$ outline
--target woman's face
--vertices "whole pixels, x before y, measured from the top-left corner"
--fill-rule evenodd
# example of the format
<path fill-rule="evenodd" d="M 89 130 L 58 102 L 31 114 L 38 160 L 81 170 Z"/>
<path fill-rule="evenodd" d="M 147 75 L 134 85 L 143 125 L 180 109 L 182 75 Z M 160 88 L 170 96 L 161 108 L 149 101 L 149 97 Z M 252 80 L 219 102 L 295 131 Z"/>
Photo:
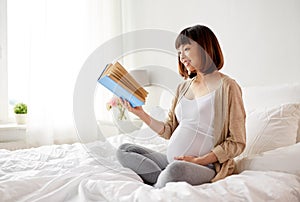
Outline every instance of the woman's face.
<path fill-rule="evenodd" d="M 200 69 L 201 64 L 200 57 L 201 59 L 200 47 L 198 43 L 192 40 L 190 40 L 190 44 L 184 44 L 180 46 L 177 50 L 178 51 L 178 55 L 180 58 L 180 62 L 184 64 L 185 68 L 187 69 L 190 74 L 190 72 L 199 71 Z"/>

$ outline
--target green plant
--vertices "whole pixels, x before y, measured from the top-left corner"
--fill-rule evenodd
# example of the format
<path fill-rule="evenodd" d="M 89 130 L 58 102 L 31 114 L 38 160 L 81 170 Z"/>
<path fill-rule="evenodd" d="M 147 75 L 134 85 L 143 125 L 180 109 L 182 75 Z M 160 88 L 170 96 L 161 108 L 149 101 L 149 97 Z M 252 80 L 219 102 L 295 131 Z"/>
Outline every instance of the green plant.
<path fill-rule="evenodd" d="M 15 115 L 16 114 L 27 114 L 27 105 L 23 103 L 17 103 L 14 108 Z"/>

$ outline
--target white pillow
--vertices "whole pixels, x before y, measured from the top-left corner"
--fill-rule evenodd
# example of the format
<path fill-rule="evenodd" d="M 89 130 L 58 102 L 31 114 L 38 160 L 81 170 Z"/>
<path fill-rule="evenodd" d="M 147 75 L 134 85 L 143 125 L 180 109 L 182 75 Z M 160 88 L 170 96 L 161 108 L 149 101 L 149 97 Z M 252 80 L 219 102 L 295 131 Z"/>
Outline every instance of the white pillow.
<path fill-rule="evenodd" d="M 242 88 L 243 94 L 243 98 L 246 111 L 249 112 L 254 110 L 260 107 L 271 107 L 276 106 L 280 104 L 291 103 L 300 103 L 300 83 L 293 83 L 289 84 L 272 85 L 266 86 L 260 86 L 244 87 Z M 298 131 L 297 143 L 298 142 L 300 142 L 300 129 Z M 299 122 L 299 128 L 300 128 L 300 121 Z"/>
<path fill-rule="evenodd" d="M 258 154 L 267 151 L 286 146 L 291 145 L 296 143 L 297 132 L 298 128 L 298 124 L 300 117 L 300 103 L 296 104 L 285 104 L 272 108 L 258 109 L 248 113 L 246 117 L 246 147 L 244 151 L 237 159 L 254 154 Z"/>
<path fill-rule="evenodd" d="M 284 172 L 297 175 L 300 176 L 300 163 L 299 159 L 300 149 L 300 143 L 299 143 L 292 145 L 275 149 L 275 150 L 265 152 L 261 154 L 258 154 L 246 157 L 236 162 L 236 172 L 239 173 L 245 170 L 269 171 L 277 171 Z"/>

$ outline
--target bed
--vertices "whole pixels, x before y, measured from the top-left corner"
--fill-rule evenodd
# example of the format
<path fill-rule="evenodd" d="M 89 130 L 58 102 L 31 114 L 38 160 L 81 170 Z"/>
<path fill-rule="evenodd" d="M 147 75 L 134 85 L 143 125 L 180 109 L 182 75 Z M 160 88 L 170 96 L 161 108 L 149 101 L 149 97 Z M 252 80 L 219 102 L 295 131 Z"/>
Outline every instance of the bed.
<path fill-rule="evenodd" d="M 247 132 L 247 146 L 244 152 L 235 159 L 237 164 L 235 174 L 214 183 L 208 183 L 197 186 L 192 186 L 184 182 L 178 182 L 168 183 L 163 189 L 156 189 L 143 183 L 140 177 L 130 170 L 121 166 L 117 161 L 115 155 L 116 148 L 122 143 L 129 142 L 142 145 L 158 151 L 164 152 L 169 142 L 154 134 L 150 129 L 144 126 L 139 130 L 133 132 L 110 137 L 103 141 L 97 141 L 85 144 L 80 143 L 45 146 L 34 148 L 11 151 L 2 149 L 0 153 L 0 201 L 173 201 L 275 201 L 283 201 L 296 202 L 300 201 L 300 163 L 299 159 L 300 149 L 300 84 L 289 84 L 287 85 L 243 88 L 243 94 L 247 116 L 246 124 Z M 166 115 L 165 103 L 159 105 L 151 110 L 151 114 L 158 119 L 164 119 Z M 162 96 L 161 100 L 170 100 L 166 96 Z"/>

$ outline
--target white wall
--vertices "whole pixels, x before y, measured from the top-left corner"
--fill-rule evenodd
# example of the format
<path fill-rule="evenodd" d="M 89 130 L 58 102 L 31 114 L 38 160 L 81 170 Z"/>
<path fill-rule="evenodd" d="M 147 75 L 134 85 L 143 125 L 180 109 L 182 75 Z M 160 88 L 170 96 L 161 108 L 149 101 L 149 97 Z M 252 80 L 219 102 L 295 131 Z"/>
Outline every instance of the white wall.
<path fill-rule="evenodd" d="M 168 30 L 178 33 L 185 27 L 197 24 L 203 24 L 209 26 L 217 36 L 219 40 L 223 50 L 225 58 L 225 65 L 222 72 L 227 73 L 238 81 L 242 86 L 265 85 L 299 82 L 300 62 L 298 58 L 300 54 L 300 1 L 298 0 L 198 0 L 122 0 L 123 32 L 126 32 L 141 29 L 150 28 Z M 170 68 L 177 72 L 176 60 L 169 60 Z"/>

